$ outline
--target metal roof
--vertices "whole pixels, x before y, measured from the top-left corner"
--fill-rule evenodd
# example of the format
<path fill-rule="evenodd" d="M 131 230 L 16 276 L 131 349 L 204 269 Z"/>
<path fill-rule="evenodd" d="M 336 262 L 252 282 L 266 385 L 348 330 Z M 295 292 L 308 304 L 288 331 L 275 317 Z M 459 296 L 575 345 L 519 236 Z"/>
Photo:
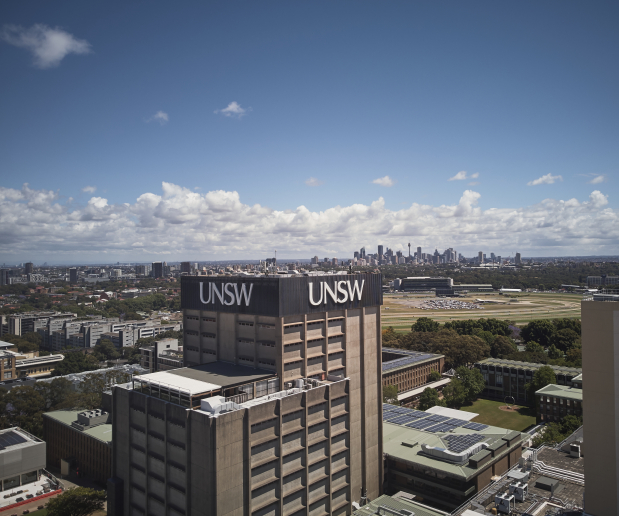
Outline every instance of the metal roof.
<path fill-rule="evenodd" d="M 575 400 L 580 401 L 583 399 L 582 390 L 574 387 L 560 385 L 554 384 L 550 384 L 535 392 L 536 395 L 543 395 L 556 397 Z"/>
<path fill-rule="evenodd" d="M 409 366 L 413 364 L 417 364 L 432 360 L 436 360 L 444 357 L 444 355 L 407 350 L 395 348 L 382 348 L 382 351 L 401 355 L 401 358 L 397 358 L 392 360 L 382 362 L 382 372 L 389 372 Z"/>
<path fill-rule="evenodd" d="M 552 368 L 555 372 L 566 373 L 570 373 L 575 376 L 582 373 L 582 369 L 578 368 L 545 364 L 500 359 L 496 358 L 487 358 L 476 363 L 478 364 L 505 367 L 529 370 L 536 370 L 546 365 Z"/>
<path fill-rule="evenodd" d="M 74 431 L 84 434 L 107 443 L 112 443 L 112 423 L 106 423 L 81 431 L 71 425 L 77 418 L 78 413 L 83 412 L 82 410 L 58 410 L 60 411 L 55 411 L 43 413 L 43 416 L 54 420 L 70 428 Z"/>
<path fill-rule="evenodd" d="M 429 507 L 414 501 L 411 501 L 393 497 L 386 495 L 382 495 L 377 498 L 369 502 L 368 504 L 353 512 L 353 516 L 369 516 L 377 514 L 377 511 L 379 507 L 383 506 L 400 511 L 404 510 L 413 512 L 415 516 L 445 516 L 447 513 Z"/>

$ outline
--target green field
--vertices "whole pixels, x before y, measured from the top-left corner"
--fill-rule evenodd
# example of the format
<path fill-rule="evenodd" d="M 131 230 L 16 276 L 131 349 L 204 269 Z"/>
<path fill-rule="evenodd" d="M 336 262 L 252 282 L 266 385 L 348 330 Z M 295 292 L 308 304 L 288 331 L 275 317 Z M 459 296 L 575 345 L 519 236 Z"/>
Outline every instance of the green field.
<path fill-rule="evenodd" d="M 461 410 L 480 414 L 471 421 L 493 426 L 515 430 L 519 431 L 523 431 L 536 423 L 536 418 L 532 409 L 528 407 L 521 407 L 518 412 L 506 412 L 499 409 L 500 406 L 505 406 L 504 402 L 479 399 L 469 406 L 462 407 Z"/>
<path fill-rule="evenodd" d="M 457 300 L 474 303 L 479 299 L 489 302 L 482 304 L 483 309 L 471 310 L 458 310 L 436 309 L 426 310 L 421 308 L 422 302 L 436 299 L 435 295 L 421 294 L 388 294 L 384 295 L 381 311 L 382 327 L 392 326 L 396 331 L 409 331 L 412 324 L 420 317 L 428 317 L 440 322 L 455 320 L 486 318 L 494 318 L 511 321 L 519 325 L 523 325 L 535 319 L 574 318 L 580 318 L 581 314 L 580 306 L 581 296 L 572 294 L 520 293 L 508 297 L 495 293 L 493 294 L 472 294 Z"/>

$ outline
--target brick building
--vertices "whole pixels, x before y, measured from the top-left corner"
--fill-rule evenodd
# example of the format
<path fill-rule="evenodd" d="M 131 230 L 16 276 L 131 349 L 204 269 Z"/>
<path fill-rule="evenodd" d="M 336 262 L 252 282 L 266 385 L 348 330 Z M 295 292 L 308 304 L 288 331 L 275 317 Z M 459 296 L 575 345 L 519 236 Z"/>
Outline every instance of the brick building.
<path fill-rule="evenodd" d="M 568 415 L 582 416 L 582 405 L 583 393 L 582 389 L 571 386 L 567 386 L 552 384 L 544 387 L 535 393 L 538 399 L 537 420 L 538 423 L 554 422 L 559 421 Z"/>
<path fill-rule="evenodd" d="M 430 382 L 430 373 L 435 372 L 442 373 L 444 368 L 444 355 L 390 348 L 382 348 L 382 386 L 396 385 L 398 389 L 399 399 L 404 399 L 408 402 L 414 401 L 414 398 L 418 397 L 420 393 L 406 397 L 407 392 L 417 390 Z"/>

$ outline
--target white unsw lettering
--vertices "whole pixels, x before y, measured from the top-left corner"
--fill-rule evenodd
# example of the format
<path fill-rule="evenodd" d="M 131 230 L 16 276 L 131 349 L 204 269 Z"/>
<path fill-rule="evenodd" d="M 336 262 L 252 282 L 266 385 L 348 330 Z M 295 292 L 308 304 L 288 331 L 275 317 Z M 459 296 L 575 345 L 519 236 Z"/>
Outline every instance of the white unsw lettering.
<path fill-rule="evenodd" d="M 352 285 L 350 281 L 340 281 L 336 282 L 333 289 L 325 282 L 320 282 L 320 298 L 316 301 L 314 298 L 313 282 L 308 282 L 309 292 L 309 301 L 311 305 L 316 306 L 327 303 L 328 296 L 336 303 L 344 303 L 349 300 L 354 302 L 355 298 L 361 301 L 361 298 L 365 280 L 361 280 L 360 286 L 358 280 L 355 280 Z"/>
<path fill-rule="evenodd" d="M 216 284 L 208 282 L 208 296 L 205 301 L 204 294 L 204 286 L 203 282 L 200 282 L 200 299 L 203 304 L 214 304 L 216 297 L 221 305 L 230 306 L 236 303 L 237 306 L 241 306 L 244 299 L 245 306 L 249 306 L 251 299 L 253 288 L 253 284 L 249 284 L 249 292 L 245 283 L 241 284 L 240 289 L 238 284 L 234 283 L 229 283 L 221 284 L 219 290 Z"/>

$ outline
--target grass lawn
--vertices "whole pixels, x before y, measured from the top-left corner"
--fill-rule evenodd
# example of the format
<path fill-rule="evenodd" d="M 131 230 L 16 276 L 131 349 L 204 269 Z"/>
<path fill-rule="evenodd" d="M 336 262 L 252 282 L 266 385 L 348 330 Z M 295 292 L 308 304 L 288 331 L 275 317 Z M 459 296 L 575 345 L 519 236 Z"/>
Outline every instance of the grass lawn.
<path fill-rule="evenodd" d="M 469 406 L 463 406 L 461 410 L 480 414 L 471 421 L 509 429 L 523 431 L 536 423 L 536 418 L 534 414 L 534 410 L 527 407 L 521 407 L 517 412 L 508 412 L 500 410 L 499 407 L 505 405 L 504 402 L 479 399 Z"/>
<path fill-rule="evenodd" d="M 31 512 L 26 516 L 46 516 L 47 514 L 47 510 L 45 509 L 40 509 L 42 510 L 37 510 L 33 512 Z"/>

